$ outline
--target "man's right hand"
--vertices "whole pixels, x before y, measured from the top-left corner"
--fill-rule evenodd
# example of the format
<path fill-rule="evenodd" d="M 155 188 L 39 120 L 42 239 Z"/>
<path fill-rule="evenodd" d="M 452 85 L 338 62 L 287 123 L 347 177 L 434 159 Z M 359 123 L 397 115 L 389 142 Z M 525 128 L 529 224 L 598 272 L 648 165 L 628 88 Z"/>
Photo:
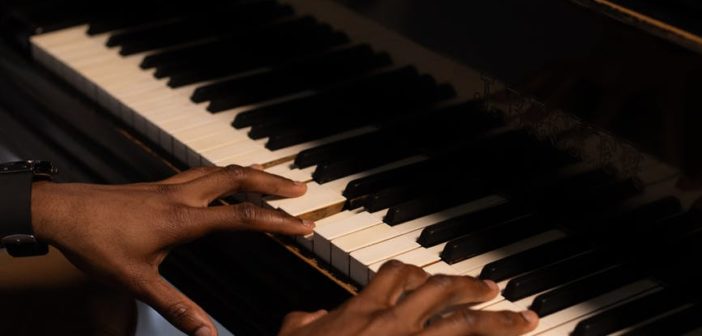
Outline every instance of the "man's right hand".
<path fill-rule="evenodd" d="M 470 335 L 496 336 L 520 335 L 535 329 L 538 323 L 538 316 L 532 311 L 515 312 L 505 311 L 496 312 L 472 310 L 467 304 L 487 301 L 495 297 L 500 291 L 495 283 L 464 276 L 429 275 L 420 268 L 395 261 L 391 261 L 384 264 L 366 289 L 337 309 L 328 313 L 323 310 L 312 313 L 294 312 L 289 314 L 285 320 L 279 336 L 333 335 L 337 336 L 356 335 L 398 335 L 447 336 Z"/>

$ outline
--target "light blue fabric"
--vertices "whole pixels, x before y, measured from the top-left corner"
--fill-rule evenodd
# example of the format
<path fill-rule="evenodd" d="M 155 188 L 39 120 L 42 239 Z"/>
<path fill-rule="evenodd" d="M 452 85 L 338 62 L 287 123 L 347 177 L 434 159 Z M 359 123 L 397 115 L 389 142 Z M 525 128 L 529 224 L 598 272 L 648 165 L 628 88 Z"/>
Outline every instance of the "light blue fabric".
<path fill-rule="evenodd" d="M 187 336 L 175 328 L 153 309 L 144 303 L 137 301 L 138 317 L 137 328 L 135 336 Z M 220 336 L 232 336 L 234 335 L 216 321 L 214 321 L 217 327 Z"/>

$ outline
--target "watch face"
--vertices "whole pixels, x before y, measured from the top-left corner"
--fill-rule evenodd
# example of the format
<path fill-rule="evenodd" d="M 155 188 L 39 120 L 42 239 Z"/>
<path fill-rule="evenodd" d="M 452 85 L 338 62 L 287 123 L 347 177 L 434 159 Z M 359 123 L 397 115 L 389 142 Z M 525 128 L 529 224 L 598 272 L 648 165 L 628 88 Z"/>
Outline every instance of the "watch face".
<path fill-rule="evenodd" d="M 32 161 L 33 165 L 33 170 L 35 175 L 40 175 L 50 177 L 56 175 L 58 172 L 57 168 L 49 161 Z"/>
<path fill-rule="evenodd" d="M 0 164 L 0 173 L 11 173 L 24 172 L 31 171 L 34 175 L 46 177 L 51 177 L 57 174 L 57 169 L 50 161 L 34 160 L 27 160 L 25 161 L 21 161 L 11 162 Z"/>

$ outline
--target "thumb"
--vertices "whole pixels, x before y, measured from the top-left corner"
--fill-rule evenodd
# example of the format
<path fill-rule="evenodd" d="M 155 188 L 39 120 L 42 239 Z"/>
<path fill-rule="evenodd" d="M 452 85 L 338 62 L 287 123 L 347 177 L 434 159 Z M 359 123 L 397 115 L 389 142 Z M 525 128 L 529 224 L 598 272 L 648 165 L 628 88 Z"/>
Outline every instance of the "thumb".
<path fill-rule="evenodd" d="M 163 279 L 159 278 L 148 285 L 142 299 L 161 314 L 167 320 L 177 328 L 189 335 L 198 336 L 217 336 L 217 331 L 212 322 L 202 308 L 196 304 Z"/>

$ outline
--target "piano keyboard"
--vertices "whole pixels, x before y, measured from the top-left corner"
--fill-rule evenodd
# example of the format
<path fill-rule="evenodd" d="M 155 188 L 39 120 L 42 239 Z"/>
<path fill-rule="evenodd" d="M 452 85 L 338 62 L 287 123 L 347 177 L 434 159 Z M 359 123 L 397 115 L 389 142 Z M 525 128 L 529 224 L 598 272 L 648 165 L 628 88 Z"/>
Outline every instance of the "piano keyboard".
<path fill-rule="evenodd" d="M 188 5 L 131 17 L 103 13 L 92 22 L 32 37 L 33 57 L 149 140 L 187 165 L 262 164 L 269 172 L 309 183 L 307 195 L 294 199 L 266 199 L 268 205 L 318 222 L 313 237 L 298 238 L 300 245 L 360 286 L 366 285 L 385 260 L 396 259 L 425 268 L 426 272 L 473 276 L 495 280 L 503 291 L 498 297 L 474 308 L 490 310 L 535 310 L 543 319 L 532 335 L 569 335 L 633 334 L 670 329 L 682 334 L 700 327 L 691 316 L 700 309 L 651 275 L 608 256 L 608 248 L 592 245 L 569 233 L 567 228 L 580 225 L 595 231 L 609 224 L 636 231 L 632 223 L 645 222 L 676 237 L 684 235 L 691 246 L 700 240 L 699 234 L 686 235 L 693 224 L 677 198 L 648 198 L 635 181 L 620 179 L 585 164 L 520 130 L 513 129 L 499 116 L 484 110 L 479 102 L 464 100 L 474 92 L 445 84 L 446 75 L 434 77 L 398 56 L 385 52 L 315 18 L 298 12 L 315 11 L 309 4 L 301 10 L 271 0 L 212 4 L 212 10 L 191 10 Z M 653 179 L 642 184 L 654 190 Z M 337 17 L 350 17 L 340 8 Z M 612 237 L 624 239 L 617 231 Z"/>

